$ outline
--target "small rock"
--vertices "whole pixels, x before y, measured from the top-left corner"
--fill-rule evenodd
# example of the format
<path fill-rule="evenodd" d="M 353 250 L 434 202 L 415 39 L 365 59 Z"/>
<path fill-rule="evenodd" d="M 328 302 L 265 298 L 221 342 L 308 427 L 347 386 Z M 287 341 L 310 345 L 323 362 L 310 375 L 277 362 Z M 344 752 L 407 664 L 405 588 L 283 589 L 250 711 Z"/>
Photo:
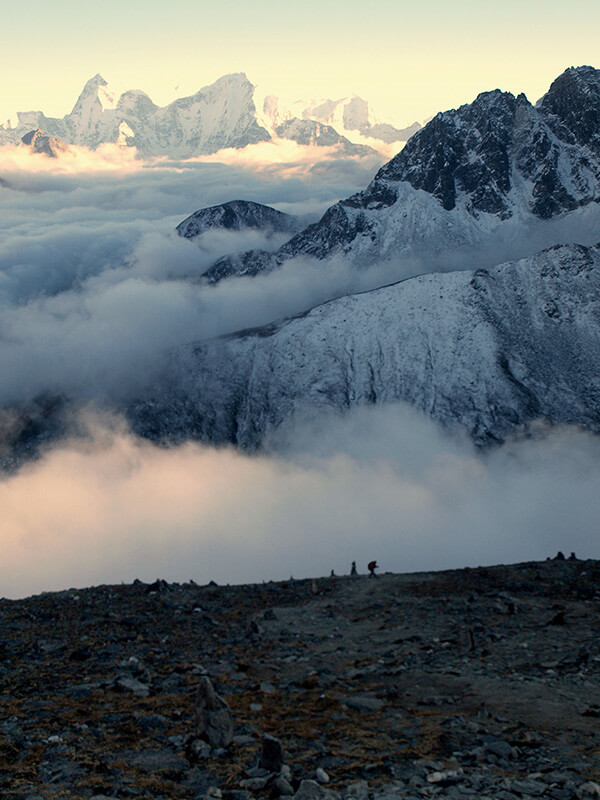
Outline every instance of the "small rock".
<path fill-rule="evenodd" d="M 206 759 L 210 757 L 211 753 L 211 747 L 204 739 L 194 738 L 186 745 L 186 753 L 191 761 Z"/>
<path fill-rule="evenodd" d="M 577 793 L 577 797 L 581 800 L 594 800 L 600 797 L 600 786 L 597 782 L 589 781 L 584 783 L 578 788 Z"/>
<path fill-rule="evenodd" d="M 374 697 L 355 695 L 355 696 L 343 698 L 343 703 L 348 707 L 363 712 L 379 711 L 384 705 L 383 700 Z"/>
<path fill-rule="evenodd" d="M 168 727 L 169 723 L 169 719 L 161 714 L 136 715 L 137 723 L 140 729 L 145 732 L 150 732 L 161 731 Z"/>
<path fill-rule="evenodd" d="M 291 785 L 287 779 L 281 776 L 277 776 L 272 782 L 271 787 L 273 791 L 273 795 L 277 797 L 282 796 L 291 796 L 295 793 Z"/>
<path fill-rule="evenodd" d="M 321 784 L 327 784 L 330 780 L 329 776 L 325 770 L 320 767 L 318 767 L 315 772 L 316 777 L 317 781 Z"/>
<path fill-rule="evenodd" d="M 559 610 L 550 620 L 547 624 L 555 626 L 561 626 L 566 625 L 566 621 L 565 614 L 564 610 Z"/>
<path fill-rule="evenodd" d="M 513 780 L 510 784 L 511 790 L 522 796 L 537 797 L 541 796 L 547 788 L 545 784 L 536 780 Z"/>
<path fill-rule="evenodd" d="M 325 794 L 325 790 L 314 780 L 302 780 L 298 789 L 294 796 L 295 800 L 322 800 Z"/>
<path fill-rule="evenodd" d="M 115 688 L 125 691 L 131 692 L 138 697 L 148 697 L 150 692 L 148 685 L 143 683 L 136 678 L 124 676 L 118 676 L 115 681 Z"/>
<path fill-rule="evenodd" d="M 427 783 L 434 784 L 440 786 L 450 786 L 459 782 L 463 776 L 462 770 L 455 769 L 455 770 L 436 771 L 427 775 Z"/>
<path fill-rule="evenodd" d="M 494 755 L 500 758 L 511 758 L 515 755 L 513 749 L 508 742 L 501 740 L 491 740 L 484 744 L 485 753 Z"/>
<path fill-rule="evenodd" d="M 262 790 L 267 784 L 270 778 L 266 777 L 258 777 L 254 778 L 249 778 L 241 780 L 239 785 L 244 789 L 246 789 L 252 792 L 257 792 Z"/>
<path fill-rule="evenodd" d="M 149 774 L 162 771 L 181 773 L 186 772 L 189 768 L 189 764 L 185 758 L 168 750 L 143 750 L 132 753 L 129 759 L 130 763 L 145 773 Z"/>
<path fill-rule="evenodd" d="M 259 766 L 260 767 L 252 767 L 244 771 L 248 778 L 268 778 L 272 772 L 264 768 Z"/>
<path fill-rule="evenodd" d="M 243 746 L 253 744 L 255 741 L 255 737 L 247 734 L 242 734 L 233 736 L 233 743 L 239 746 Z"/>
<path fill-rule="evenodd" d="M 342 791 L 343 800 L 368 800 L 369 796 L 369 786 L 367 781 L 357 781 L 350 784 Z"/>
<path fill-rule="evenodd" d="M 246 632 L 246 636 L 251 639 L 259 638 L 263 633 L 262 629 L 255 620 L 251 620 L 247 628 Z"/>
<path fill-rule="evenodd" d="M 170 590 L 169 584 L 165 580 L 161 579 L 157 579 L 154 583 L 148 585 L 145 589 L 145 594 L 161 593 L 166 592 Z"/>

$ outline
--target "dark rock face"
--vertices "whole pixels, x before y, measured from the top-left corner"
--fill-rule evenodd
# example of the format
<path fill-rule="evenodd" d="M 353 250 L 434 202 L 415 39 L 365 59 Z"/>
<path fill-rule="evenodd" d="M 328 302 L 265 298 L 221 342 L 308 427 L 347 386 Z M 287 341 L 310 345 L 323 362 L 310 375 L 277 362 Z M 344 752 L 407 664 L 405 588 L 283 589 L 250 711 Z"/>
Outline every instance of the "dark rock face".
<path fill-rule="evenodd" d="M 579 144 L 588 147 L 595 155 L 600 156 L 600 71 L 590 66 L 568 69 L 553 82 L 547 94 L 540 100 L 539 107 L 548 117 L 550 125 L 559 137 L 570 137 Z"/>
<path fill-rule="evenodd" d="M 495 91 L 479 95 L 473 104 L 461 107 L 458 111 L 439 114 L 420 132 L 411 138 L 402 152 L 380 170 L 375 180 L 407 181 L 416 189 L 422 189 L 435 196 L 447 211 L 456 207 L 456 197 L 459 190 L 468 193 L 473 210 L 503 215 L 509 214 L 505 196 L 511 188 L 509 150 L 517 101 L 512 94 Z"/>
<path fill-rule="evenodd" d="M 569 70 L 557 79 L 536 110 L 523 95 L 515 96 L 497 91 L 480 94 L 473 104 L 440 114 L 410 140 L 404 150 L 381 169 L 374 181 L 408 181 L 413 187 L 433 194 L 447 211 L 455 208 L 458 196 L 466 194 L 470 213 L 485 212 L 505 218 L 514 214 L 514 199 L 509 195 L 520 177 L 533 183 L 530 198 L 524 198 L 530 211 L 536 216 L 546 219 L 599 198 L 600 162 L 576 145 L 592 146 L 595 155 L 600 155 L 600 71 L 584 67 L 577 70 Z"/>
<path fill-rule="evenodd" d="M 201 209 L 195 212 L 179 224 L 176 229 L 179 235 L 192 240 L 208 230 L 221 229 L 235 231 L 250 229 L 285 233 L 294 231 L 297 227 L 297 219 L 292 215 L 286 214 L 268 206 L 250 201 L 240 200 L 236 200 L 219 205 Z"/>
<path fill-rule="evenodd" d="M 31 131 L 22 137 L 21 142 L 30 148 L 34 153 L 41 154 L 54 158 L 58 157 L 61 153 L 67 151 L 67 146 L 63 144 L 60 140 L 46 135 L 40 128 Z"/>
<path fill-rule="evenodd" d="M 253 250 L 223 257 L 214 263 L 203 275 L 203 279 L 212 285 L 234 275 L 241 277 L 253 276 L 263 271 L 268 270 L 282 263 L 275 254 L 264 250 Z"/>
<path fill-rule="evenodd" d="M 71 427 L 72 422 L 70 405 L 63 396 L 43 395 L 37 397 L 25 407 L 18 410 L 0 409 L 0 471 L 13 472 L 25 462 L 38 457 L 48 445 L 65 434 Z"/>

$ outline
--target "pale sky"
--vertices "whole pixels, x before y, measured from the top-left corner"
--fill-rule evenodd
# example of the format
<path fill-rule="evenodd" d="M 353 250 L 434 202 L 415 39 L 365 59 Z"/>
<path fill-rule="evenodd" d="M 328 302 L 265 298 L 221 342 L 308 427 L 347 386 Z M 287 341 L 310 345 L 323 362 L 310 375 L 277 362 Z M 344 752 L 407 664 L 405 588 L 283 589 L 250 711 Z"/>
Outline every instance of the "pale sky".
<path fill-rule="evenodd" d="M 195 91 L 226 73 L 243 71 L 262 91 L 292 98 L 358 94 L 371 101 L 379 116 L 407 124 L 472 100 L 479 91 L 497 88 L 526 93 L 533 102 L 546 90 L 551 80 L 570 65 L 600 65 L 600 4 L 595 0 L 505 0 L 501 3 L 483 3 L 470 0 L 407 2 L 400 0 L 306 0 L 294 4 L 276 0 L 230 0 L 226 3 L 193 3 L 188 0 L 175 0 L 152 7 L 146 0 L 108 0 L 94 5 L 76 0 L 30 0 L 25 3 L 4 4 L 0 19 L 2 33 L 0 121 L 20 110 L 39 109 L 54 117 L 69 113 L 85 81 L 99 71 L 113 87 L 144 89 L 159 105 Z"/>

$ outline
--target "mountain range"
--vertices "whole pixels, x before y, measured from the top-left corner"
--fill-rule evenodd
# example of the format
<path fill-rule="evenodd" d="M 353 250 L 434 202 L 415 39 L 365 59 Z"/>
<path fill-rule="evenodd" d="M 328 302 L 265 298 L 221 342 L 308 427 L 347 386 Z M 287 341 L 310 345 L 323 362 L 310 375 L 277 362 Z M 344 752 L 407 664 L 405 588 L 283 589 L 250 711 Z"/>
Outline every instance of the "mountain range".
<path fill-rule="evenodd" d="M 496 90 L 482 93 L 471 103 L 439 114 L 412 136 L 402 151 L 381 168 L 366 189 L 331 206 L 317 222 L 297 232 L 298 221 L 260 204 L 241 199 L 195 212 L 178 226 L 178 234 L 194 243 L 214 229 L 275 231 L 290 237 L 276 252 L 252 251 L 220 259 L 200 278 L 205 282 L 252 280 L 287 265 L 312 280 L 306 263 L 337 276 L 331 265 L 344 263 L 344 278 L 332 283 L 328 300 L 291 318 L 277 319 L 262 327 L 180 346 L 157 358 L 158 368 L 150 383 L 122 409 L 137 434 L 164 443 L 193 439 L 257 450 L 291 420 L 321 411 L 342 412 L 357 406 L 406 401 L 447 427 L 465 430 L 479 446 L 499 442 L 540 422 L 576 424 L 600 432 L 600 70 L 587 66 L 567 69 L 534 106 L 526 97 Z M 363 291 L 348 294 L 347 277 L 360 275 Z M 35 418 L 34 431 L 49 429 L 45 408 Z M 381 275 L 392 276 L 395 282 L 381 287 Z"/>
<path fill-rule="evenodd" d="M 369 186 L 364 190 L 330 207 L 320 221 L 300 232 L 274 253 L 252 251 L 219 260 L 204 276 L 212 283 L 234 274 L 252 275 L 281 266 L 285 261 L 301 256 L 324 260 L 337 256 L 362 268 L 384 261 L 406 263 L 400 277 L 432 270 L 445 270 L 467 265 L 488 266 L 505 259 L 518 258 L 554 244 L 576 240 L 591 245 L 600 238 L 600 148 L 598 141 L 600 126 L 600 83 L 598 69 L 584 67 L 565 71 L 535 107 L 524 97 L 497 90 L 480 94 L 473 103 L 440 114 L 410 138 L 403 150 L 380 169 Z"/>
<path fill-rule="evenodd" d="M 368 144 L 352 142 L 332 124 L 339 121 L 339 126 L 356 125 L 355 132 L 382 141 L 403 143 L 415 129 L 400 130 L 385 124 L 380 129 L 372 122 L 373 116 L 367 102 L 355 97 L 345 105 L 342 101 L 324 101 L 333 108 L 342 107 L 341 115 L 325 115 L 320 106 L 312 116 L 311 110 L 303 107 L 299 118 L 290 112 L 273 114 L 279 100 L 270 96 L 258 111 L 255 104 L 255 88 L 243 72 L 224 76 L 190 96 L 178 99 L 164 107 L 157 106 L 144 91 L 130 90 L 117 96 L 99 73 L 88 80 L 71 112 L 62 118 L 47 117 L 42 111 L 18 112 L 16 125 L 0 126 L 0 144 L 17 144 L 23 136 L 37 130 L 66 144 L 79 145 L 94 149 L 104 143 L 116 143 L 126 146 L 135 146 L 140 154 L 147 157 L 162 156 L 185 158 L 213 153 L 225 148 L 243 148 L 248 145 L 275 139 L 288 139 L 304 145 L 335 147 L 344 155 L 361 156 L 375 152 Z M 363 115 L 342 111 L 355 106 L 363 108 Z"/>
<path fill-rule="evenodd" d="M 379 121 L 368 102 L 356 95 L 339 99 L 299 100 L 287 105 L 274 95 L 269 95 L 264 98 L 262 105 L 263 118 L 269 121 L 272 127 L 280 126 L 291 119 L 317 121 L 331 127 L 342 134 L 351 138 L 358 133 L 363 137 L 379 140 L 388 144 L 407 141 L 421 126 L 418 122 L 403 128 L 398 128 L 391 124 Z"/>
<path fill-rule="evenodd" d="M 205 276 L 209 282 L 276 269 L 298 256 L 314 258 L 325 270 L 334 256 L 364 271 L 382 261 L 417 255 L 421 274 L 385 287 L 333 299 L 298 316 L 213 341 L 192 344 L 175 350 L 153 391 L 130 407 L 129 418 L 139 434 L 163 441 L 197 438 L 255 449 L 284 422 L 311 409 L 345 410 L 358 405 L 406 400 L 449 427 L 465 427 L 478 444 L 503 440 L 509 433 L 538 419 L 600 428 L 600 70 L 582 66 L 562 73 L 535 107 L 525 98 L 496 90 L 479 95 L 472 104 L 440 114 L 412 137 L 402 152 L 383 167 L 365 190 L 331 207 L 319 221 L 294 236 L 274 254 L 257 250 L 218 261 Z M 517 258 L 502 264 L 508 251 Z"/>

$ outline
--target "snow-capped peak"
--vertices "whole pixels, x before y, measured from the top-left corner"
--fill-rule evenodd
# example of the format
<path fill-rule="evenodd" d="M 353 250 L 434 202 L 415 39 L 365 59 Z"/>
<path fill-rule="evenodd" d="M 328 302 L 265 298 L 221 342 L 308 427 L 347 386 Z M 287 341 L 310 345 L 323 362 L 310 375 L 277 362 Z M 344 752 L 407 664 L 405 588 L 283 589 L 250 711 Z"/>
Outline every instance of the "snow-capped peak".
<path fill-rule="evenodd" d="M 327 101 L 341 109 L 339 126 L 333 128 L 324 120 L 311 117 L 306 111 L 306 104 L 295 102 L 288 108 L 275 96 L 262 97 L 243 71 L 225 75 L 189 96 L 181 97 L 164 107 L 157 106 L 146 93 L 138 90 L 115 91 L 99 72 L 86 82 L 71 112 L 60 119 L 47 117 L 40 111 L 20 113 L 16 125 L 9 123 L 6 128 L 0 127 L 0 144 L 17 142 L 23 134 L 38 127 L 69 144 L 95 148 L 105 142 L 135 143 L 141 156 L 168 155 L 180 158 L 212 153 L 224 148 L 242 148 L 248 145 L 272 139 L 290 139 L 300 144 L 342 147 L 345 153 L 356 155 L 373 155 L 373 138 L 387 144 L 383 148 L 387 156 L 390 142 L 395 153 L 407 137 L 389 125 L 379 125 L 380 131 L 374 131 L 367 103 L 358 97 L 346 98 L 346 106 L 339 105 L 343 101 Z M 347 136 L 340 135 L 347 125 L 359 126 L 366 121 L 371 126 Z"/>

